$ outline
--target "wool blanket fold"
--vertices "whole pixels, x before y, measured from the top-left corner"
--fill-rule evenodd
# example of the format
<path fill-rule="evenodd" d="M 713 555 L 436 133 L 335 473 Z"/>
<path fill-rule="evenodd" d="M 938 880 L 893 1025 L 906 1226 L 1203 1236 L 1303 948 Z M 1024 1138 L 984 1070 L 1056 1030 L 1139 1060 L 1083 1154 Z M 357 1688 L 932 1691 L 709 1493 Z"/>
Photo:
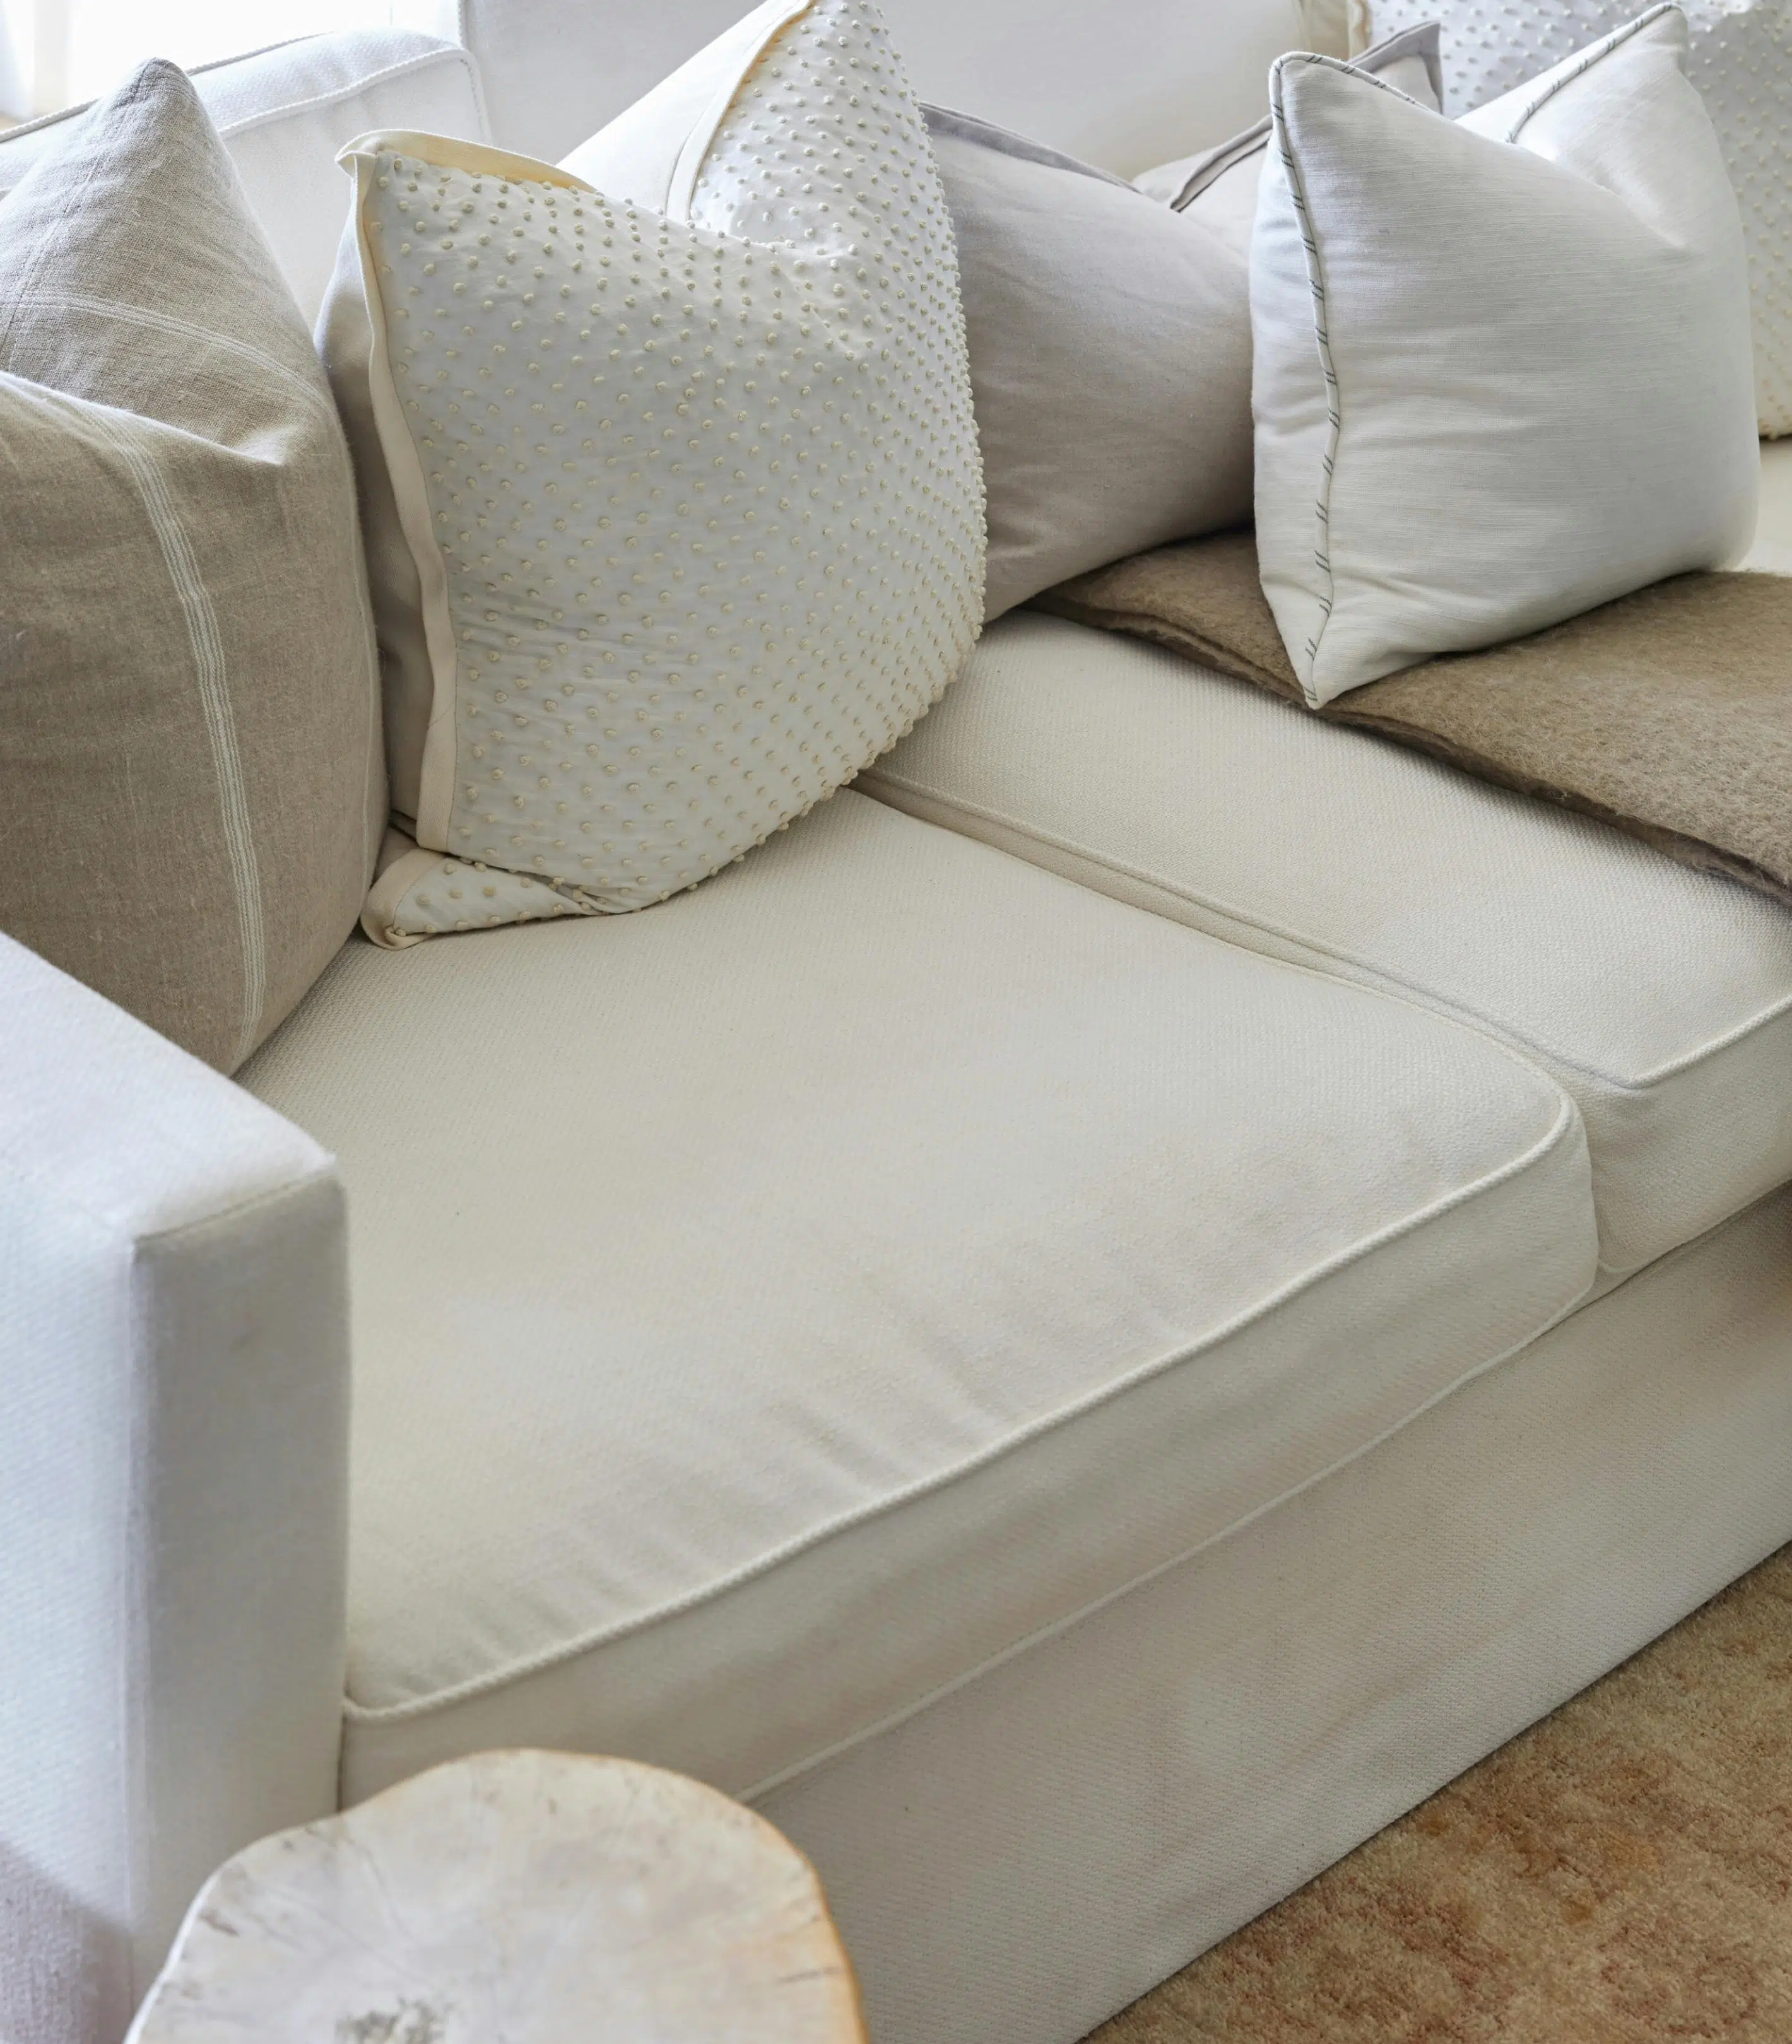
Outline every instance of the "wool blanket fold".
<path fill-rule="evenodd" d="M 1475 776 L 1596 817 L 1695 867 L 1723 873 L 1792 907 L 1792 578 L 1746 571 L 1680 574 L 1532 635 L 1479 651 L 1441 656 L 1355 690 L 1311 713 L 1432 754 Z M 1034 606 L 1088 625 L 1144 638 L 1306 707 L 1259 581 L 1254 536 L 1247 530 L 1163 548 L 1074 578 L 1034 598 Z"/>

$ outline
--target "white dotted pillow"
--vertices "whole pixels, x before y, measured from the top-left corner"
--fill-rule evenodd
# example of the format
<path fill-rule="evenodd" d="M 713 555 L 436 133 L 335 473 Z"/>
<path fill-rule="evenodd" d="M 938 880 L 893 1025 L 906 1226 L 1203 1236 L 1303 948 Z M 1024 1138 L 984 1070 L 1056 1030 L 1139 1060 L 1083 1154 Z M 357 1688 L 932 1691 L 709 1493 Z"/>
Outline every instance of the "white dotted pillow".
<path fill-rule="evenodd" d="M 704 878 L 831 793 L 912 727 L 963 665 L 983 615 L 983 498 L 951 229 L 923 124 L 879 17 L 862 0 L 774 0 L 559 168 L 467 144 L 415 135 L 371 135 L 343 152 L 356 179 L 353 221 L 370 326 L 367 389 L 422 619 L 412 642 L 428 673 L 387 675 L 394 759 L 415 758 L 415 842 L 376 882 L 365 925 L 386 944 L 487 924 L 642 907 Z"/>
<path fill-rule="evenodd" d="M 1739 200 L 1750 274 L 1758 422 L 1763 435 L 1792 432 L 1792 0 L 1680 0 L 1691 30 L 1688 72 L 1709 110 Z M 1352 40 L 1360 43 L 1424 21 L 1440 23 L 1446 111 L 1453 117 L 1477 109 L 1624 23 L 1638 11 L 1637 0 L 1359 0 L 1361 11 L 1353 17 Z"/>

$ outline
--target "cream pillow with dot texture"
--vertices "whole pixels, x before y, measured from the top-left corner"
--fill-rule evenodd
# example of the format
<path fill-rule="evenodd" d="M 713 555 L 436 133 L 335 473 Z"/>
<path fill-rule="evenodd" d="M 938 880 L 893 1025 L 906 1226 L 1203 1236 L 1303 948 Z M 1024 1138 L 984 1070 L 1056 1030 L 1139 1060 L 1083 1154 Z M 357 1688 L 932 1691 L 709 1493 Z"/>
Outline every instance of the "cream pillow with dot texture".
<path fill-rule="evenodd" d="M 911 728 L 957 672 L 975 640 L 983 610 L 983 498 L 951 229 L 924 125 L 878 15 L 861 0 L 774 0 L 558 167 L 467 144 L 416 135 L 371 135 L 343 152 L 356 182 L 352 224 L 367 326 L 366 403 L 402 538 L 417 582 L 423 674 L 388 671 L 388 728 L 415 762 L 413 849 L 389 860 L 371 895 L 363 926 L 387 945 L 495 922 L 640 908 L 705 878 L 825 798 Z"/>
<path fill-rule="evenodd" d="M 1539 629 L 1675 573 L 1725 566 L 1750 544 L 1758 484 L 1746 273 L 1737 210 L 1710 121 L 1685 74 L 1686 21 L 1676 8 L 1661 6 L 1506 98 L 1453 122 L 1333 59 L 1284 56 L 1271 73 L 1274 141 L 1265 165 L 1251 254 L 1257 544 L 1263 587 L 1295 670 L 1313 705 L 1430 656 L 1477 648 Z"/>

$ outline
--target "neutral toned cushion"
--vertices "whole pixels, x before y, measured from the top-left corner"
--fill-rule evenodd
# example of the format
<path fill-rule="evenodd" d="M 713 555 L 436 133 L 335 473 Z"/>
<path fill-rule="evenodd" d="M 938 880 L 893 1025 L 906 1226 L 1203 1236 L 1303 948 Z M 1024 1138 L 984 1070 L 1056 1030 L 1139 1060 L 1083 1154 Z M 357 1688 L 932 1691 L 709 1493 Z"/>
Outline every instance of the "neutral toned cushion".
<path fill-rule="evenodd" d="M 1312 0 L 1230 0 L 1192 15 L 1187 0 L 1102 0 L 1100 6 L 1040 10 L 1037 0 L 890 0 L 886 18 L 924 98 L 977 108 L 987 117 L 1126 175 L 1206 140 L 1229 134 L 1260 113 L 1267 67 L 1280 51 L 1300 46 L 1345 48 L 1341 21 L 1329 40 L 1311 44 Z M 740 17 L 743 0 L 653 0 L 619 14 L 590 0 L 393 0 L 396 19 L 471 47 L 486 85 L 494 140 L 505 148 L 557 158 L 621 111 Z"/>
<path fill-rule="evenodd" d="M 1221 528 L 1249 517 L 1251 498 L 1250 341 L 1248 275 L 1243 257 L 1193 220 L 1178 217 L 1119 179 L 977 119 L 929 108 L 929 125 L 952 216 L 987 503 L 988 549 L 986 616 L 991 618 L 1066 577 L 1151 546 Z"/>
<path fill-rule="evenodd" d="M 337 253 L 346 202 L 335 154 L 353 136 L 377 128 L 410 128 L 479 140 L 485 136 L 485 118 L 476 69 L 470 53 L 452 41 L 401 30 L 370 30 L 308 37 L 194 71 L 194 88 L 221 134 L 253 213 L 308 325 L 317 317 Z M 0 135 L 0 194 L 10 189 L 85 109 L 76 109 Z"/>
<path fill-rule="evenodd" d="M 1792 79 L 1792 6 L 1785 0 L 1679 0 L 1691 29 L 1689 75 L 1711 113 L 1739 200 L 1750 272 L 1759 424 L 1763 435 L 1792 432 L 1792 248 L 1786 230 L 1787 188 L 1792 182 L 1792 132 L 1786 118 L 1787 81 Z M 1596 37 L 1619 26 L 1635 11 L 1635 0 L 1550 0 L 1517 11 L 1502 0 L 1355 0 L 1357 33 L 1367 40 L 1422 20 L 1439 23 L 1448 112 L 1459 114 L 1513 88 Z"/>
<path fill-rule="evenodd" d="M 860 0 L 771 0 L 560 168 L 413 135 L 366 138 L 353 150 L 356 232 L 326 325 L 332 364 L 366 470 L 384 460 L 410 571 L 386 578 L 392 551 L 376 545 L 394 799 L 421 847 L 383 877 L 369 932 L 390 943 L 499 920 L 639 908 L 703 878 L 833 792 L 915 721 L 951 680 L 974 640 L 982 612 L 982 492 L 949 222 L 921 116 L 875 10 Z M 470 860 L 490 869 L 472 915 L 449 886 Z"/>
<path fill-rule="evenodd" d="M 333 1807 L 340 1735 L 349 1391 L 348 1273 L 341 1186 L 316 1144 L 233 1085 L 19 945 L 0 936 L 0 2035 L 17 2044 L 115 2044 L 204 1877 L 243 1842 Z"/>
<path fill-rule="evenodd" d="M 1685 75 L 1686 21 L 1674 7 L 1660 7 L 1507 98 L 1452 123 L 1329 58 L 1286 56 L 1271 74 L 1276 145 L 1267 163 L 1251 257 L 1258 541 L 1265 590 L 1309 701 L 1317 704 L 1432 654 L 1481 646 L 1547 625 L 1675 571 L 1727 565 L 1748 545 L 1758 473 L 1744 256 L 1736 206 L 1710 121 Z"/>
<path fill-rule="evenodd" d="M 1367 1445 L 1561 1312 L 1592 1275 L 1592 1224 L 1580 1124 L 1552 1081 L 1481 1033 L 1143 914 L 847 791 L 736 869 L 644 916 L 575 921 L 386 954 L 357 942 L 245 1082 L 336 1154 L 349 1192 L 357 1389 L 345 1788 L 350 1796 L 456 1750 L 523 1743 L 628 1752 L 745 1790 L 796 1769 L 1197 1545 Z"/>
<path fill-rule="evenodd" d="M 1139 190 L 1197 220 L 1248 259 L 1263 162 L 1272 124 L 1267 113 L 1240 133 L 1219 145 L 1152 168 L 1132 180 Z M 1427 21 L 1390 36 L 1352 60 L 1352 67 L 1381 79 L 1421 104 L 1440 111 L 1443 102 L 1436 25 Z"/>
<path fill-rule="evenodd" d="M 230 1070 L 290 1011 L 355 924 L 385 809 L 373 647 L 347 448 L 316 355 L 221 146 L 188 80 L 170 65 L 151 65 L 73 124 L 0 206 L 0 557 L 5 560 L 5 644 L 0 651 L 0 927 L 212 1064 Z"/>
<path fill-rule="evenodd" d="M 1698 1235 L 1792 1175 L 1792 915 L 1728 880 L 1693 871 L 1602 825 L 1487 785 L 1379 739 L 1334 727 L 1172 654 L 1030 613 L 1002 621 L 936 714 L 859 785 L 890 801 L 1232 941 L 1398 993 L 1497 1035 L 1547 1066 L 1579 1101 L 1588 1129 L 1605 1267 L 1625 1271 Z"/>

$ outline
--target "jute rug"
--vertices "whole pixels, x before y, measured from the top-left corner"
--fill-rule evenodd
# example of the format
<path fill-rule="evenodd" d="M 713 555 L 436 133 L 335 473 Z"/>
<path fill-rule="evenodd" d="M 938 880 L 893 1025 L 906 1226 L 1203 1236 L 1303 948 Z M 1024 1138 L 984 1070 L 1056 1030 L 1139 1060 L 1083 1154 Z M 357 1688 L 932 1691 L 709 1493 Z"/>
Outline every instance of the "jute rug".
<path fill-rule="evenodd" d="M 1663 2044 L 1665 2039 L 1785 2044 L 1792 2038 L 1792 1548 L 1786 1548 L 1638 1655 L 1098 2031 L 1089 2044 Z"/>

